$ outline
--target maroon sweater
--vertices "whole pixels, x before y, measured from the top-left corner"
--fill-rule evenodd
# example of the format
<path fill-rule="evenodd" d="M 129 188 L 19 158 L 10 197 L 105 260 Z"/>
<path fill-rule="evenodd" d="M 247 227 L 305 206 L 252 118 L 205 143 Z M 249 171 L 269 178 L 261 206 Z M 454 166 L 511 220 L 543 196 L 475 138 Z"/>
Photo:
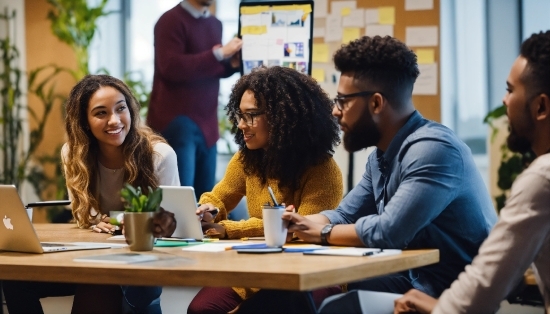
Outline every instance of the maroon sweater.
<path fill-rule="evenodd" d="M 153 86 L 150 106 L 147 119 L 148 126 L 161 133 L 175 117 L 181 115 L 186 116 L 193 120 L 201 129 L 209 147 L 215 144 L 219 136 L 217 113 L 219 86 L 219 78 L 228 77 L 238 69 L 231 69 L 227 62 L 218 62 L 213 53 L 213 47 L 221 44 L 222 30 L 222 23 L 214 16 L 196 19 L 179 4 L 161 16 L 154 28 L 155 48 L 155 57 Z"/>

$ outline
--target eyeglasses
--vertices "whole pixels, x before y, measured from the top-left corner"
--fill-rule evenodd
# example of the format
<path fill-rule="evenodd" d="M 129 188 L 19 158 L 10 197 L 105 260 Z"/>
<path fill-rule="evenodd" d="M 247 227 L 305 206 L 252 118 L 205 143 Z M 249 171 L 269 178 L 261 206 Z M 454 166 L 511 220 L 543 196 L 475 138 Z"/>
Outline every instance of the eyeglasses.
<path fill-rule="evenodd" d="M 236 114 L 237 118 L 237 122 L 239 122 L 242 118 L 248 126 L 254 126 L 256 125 L 254 119 L 257 115 L 258 116 L 265 114 L 265 112 L 247 112 L 243 113 L 239 111 L 237 111 Z"/>
<path fill-rule="evenodd" d="M 345 108 L 344 106 L 346 103 L 346 99 L 354 97 L 365 96 L 369 96 L 374 94 L 377 93 L 381 94 L 383 97 L 383 94 L 379 92 L 369 91 L 361 91 L 363 92 L 359 92 L 350 94 L 340 94 L 335 97 L 332 101 L 333 106 L 336 106 L 341 112 Z"/>

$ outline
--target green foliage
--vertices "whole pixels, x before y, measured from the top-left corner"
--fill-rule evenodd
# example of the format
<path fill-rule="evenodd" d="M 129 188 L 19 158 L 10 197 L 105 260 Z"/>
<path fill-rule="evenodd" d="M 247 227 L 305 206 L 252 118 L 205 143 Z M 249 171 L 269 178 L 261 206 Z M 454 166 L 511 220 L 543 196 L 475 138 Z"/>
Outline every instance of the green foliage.
<path fill-rule="evenodd" d="M 23 121 L 22 110 L 24 107 L 21 100 L 22 92 L 20 87 L 22 72 L 16 65 L 19 57 L 19 52 L 13 43 L 9 35 L 10 31 L 10 21 L 15 18 L 15 10 L 10 15 L 6 8 L 4 14 L 0 14 L 0 19 L 6 30 L 6 38 L 0 38 L 1 68 L 3 70 L 0 74 L 0 89 L 1 107 L 0 120 L 2 137 L 0 141 L 0 148 L 1 152 L 0 157 L 3 166 L 0 172 L 0 182 L 6 184 L 13 184 L 18 185 L 24 180 L 24 166 L 22 167 L 22 162 L 25 158 L 20 147 Z"/>
<path fill-rule="evenodd" d="M 78 62 L 78 69 L 74 76 L 79 80 L 89 73 L 88 63 L 89 59 L 88 49 L 97 29 L 97 19 L 112 13 L 104 10 L 108 0 L 101 0 L 97 7 L 89 7 L 86 0 L 47 0 L 53 7 L 48 13 L 48 18 L 51 22 L 51 28 L 54 35 L 67 44 L 75 51 Z"/>
<path fill-rule="evenodd" d="M 154 191 L 149 185 L 148 190 L 148 195 L 142 194 L 141 187 L 135 188 L 126 182 L 120 193 L 125 203 L 125 210 L 128 212 L 153 212 L 158 210 L 162 199 L 162 189 L 158 188 Z"/>
<path fill-rule="evenodd" d="M 521 154 L 515 153 L 510 151 L 505 143 L 500 146 L 501 158 L 501 163 L 498 169 L 497 176 L 498 174 L 497 185 L 502 193 L 494 197 L 497 205 L 497 210 L 500 211 L 504 206 L 510 189 L 517 176 L 525 169 L 534 158 L 532 153 Z M 506 105 L 499 106 L 487 114 L 483 121 L 490 126 L 492 130 L 491 141 L 493 141 L 499 129 L 494 125 L 494 121 L 506 115 Z"/>

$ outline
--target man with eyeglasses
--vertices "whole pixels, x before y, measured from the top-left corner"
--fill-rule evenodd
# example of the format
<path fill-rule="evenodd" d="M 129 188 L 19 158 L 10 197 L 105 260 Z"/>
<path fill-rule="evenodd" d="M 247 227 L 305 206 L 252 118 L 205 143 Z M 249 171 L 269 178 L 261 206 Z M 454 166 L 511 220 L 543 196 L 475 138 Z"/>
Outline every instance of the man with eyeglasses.
<path fill-rule="evenodd" d="M 376 145 L 376 150 L 370 155 L 361 181 L 345 197 L 337 208 L 305 217 L 288 211 L 282 218 L 290 222 L 289 232 L 308 242 L 341 246 L 368 247 L 387 249 L 412 249 L 435 248 L 440 250 L 440 263 L 391 275 L 348 284 L 348 293 L 332 297 L 324 302 L 320 310 L 325 313 L 346 313 L 361 312 L 360 303 L 361 293 L 351 290 L 365 290 L 396 293 L 405 293 L 413 287 L 436 298 L 445 290 L 477 253 L 479 247 L 488 235 L 497 218 L 488 192 L 474 162 L 470 149 L 449 129 L 438 123 L 424 119 L 413 106 L 412 93 L 414 82 L 419 74 L 416 55 L 407 46 L 393 37 L 362 37 L 340 48 L 334 55 L 335 66 L 341 73 L 333 111 L 344 133 L 343 142 L 346 149 L 351 152 Z M 271 297 L 262 300 L 265 304 L 276 303 L 275 294 L 282 297 L 286 293 L 273 291 Z"/>

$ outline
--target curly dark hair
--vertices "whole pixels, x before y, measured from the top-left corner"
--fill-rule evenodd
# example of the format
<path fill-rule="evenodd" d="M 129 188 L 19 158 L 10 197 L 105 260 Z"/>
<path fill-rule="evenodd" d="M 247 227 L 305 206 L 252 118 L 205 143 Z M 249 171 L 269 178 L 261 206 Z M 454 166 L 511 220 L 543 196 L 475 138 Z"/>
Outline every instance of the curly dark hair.
<path fill-rule="evenodd" d="M 334 62 L 337 70 L 343 73 L 353 73 L 355 80 L 361 82 L 367 82 L 379 91 L 383 93 L 385 97 L 389 99 L 391 103 L 400 103 L 410 98 L 412 94 L 412 89 L 415 81 L 419 74 L 416 54 L 402 42 L 392 37 L 388 36 L 383 37 L 377 36 L 371 37 L 365 36 L 342 46 L 334 55 Z"/>
<path fill-rule="evenodd" d="M 521 56 L 527 60 L 527 64 L 523 72 L 520 77 L 521 81 L 525 84 L 527 92 L 527 99 L 531 99 L 540 94 L 545 94 L 550 97 L 550 31 L 542 32 L 538 33 L 534 33 L 522 43 L 520 52 Z"/>
<path fill-rule="evenodd" d="M 240 158 L 246 174 L 259 176 L 264 184 L 270 179 L 278 179 L 280 188 L 297 189 L 301 177 L 309 167 L 317 165 L 330 158 L 334 151 L 334 146 L 340 143 L 338 124 L 332 114 L 333 103 L 314 79 L 289 68 L 275 66 L 270 68 L 262 67 L 240 78 L 233 88 L 229 101 L 225 109 L 232 125 L 232 130 L 235 134 L 235 142 L 239 145 L 241 154 Z M 258 108 L 265 112 L 267 122 L 270 128 L 267 149 L 248 150 L 244 140 L 243 132 L 238 132 L 237 126 L 239 122 L 237 115 L 242 97 L 246 90 L 252 91 Z"/>

